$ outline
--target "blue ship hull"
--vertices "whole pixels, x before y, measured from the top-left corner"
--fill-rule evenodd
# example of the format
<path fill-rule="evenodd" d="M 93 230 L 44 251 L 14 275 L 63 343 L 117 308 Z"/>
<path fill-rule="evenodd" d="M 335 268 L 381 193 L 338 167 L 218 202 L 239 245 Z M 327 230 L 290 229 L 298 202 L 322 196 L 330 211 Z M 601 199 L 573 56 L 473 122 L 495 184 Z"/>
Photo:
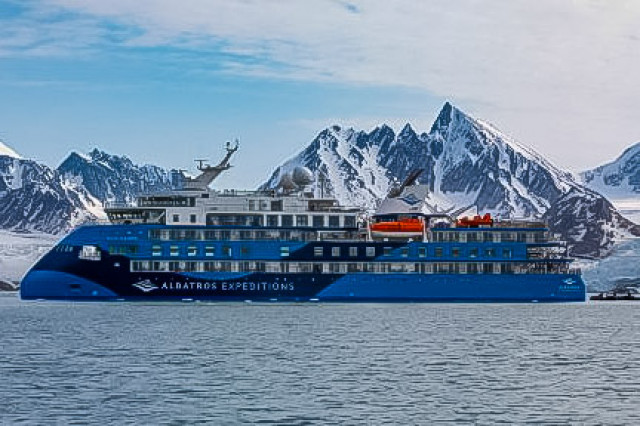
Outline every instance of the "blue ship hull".
<path fill-rule="evenodd" d="M 585 300 L 585 287 L 579 275 L 560 274 L 536 275 L 462 275 L 440 274 L 419 275 L 411 274 L 283 274 L 197 273 L 185 274 L 147 273 L 111 276 L 91 273 L 85 275 L 59 271 L 38 269 L 30 272 L 24 279 L 20 290 L 22 299 L 81 300 L 121 300 L 142 301 L 183 300 L 188 299 L 214 301 L 281 301 L 298 302 L 315 301 L 338 302 L 579 302 Z"/>
<path fill-rule="evenodd" d="M 22 280 L 20 292 L 22 299 L 159 301 L 168 300 L 313 302 L 317 301 L 334 302 L 580 302 L 586 299 L 585 286 L 579 274 L 500 274 L 376 273 L 359 272 L 353 273 L 193 272 L 168 272 L 134 271 L 131 265 L 132 257 L 118 254 L 109 254 L 104 233 L 106 228 L 113 232 L 117 227 L 86 227 L 61 241 L 63 246 L 53 250 L 43 257 Z M 100 261 L 79 260 L 80 249 L 86 241 L 101 246 L 104 251 Z M 265 246 L 274 242 L 252 242 L 251 253 L 262 258 L 268 255 Z M 292 258 L 305 256 L 317 243 L 296 243 L 300 247 L 291 253 Z M 279 253 L 279 242 L 273 249 Z M 345 246 L 354 246 L 354 242 L 347 242 Z M 410 262 L 425 260 L 408 258 Z M 140 237 L 141 245 L 145 244 L 144 237 Z"/>

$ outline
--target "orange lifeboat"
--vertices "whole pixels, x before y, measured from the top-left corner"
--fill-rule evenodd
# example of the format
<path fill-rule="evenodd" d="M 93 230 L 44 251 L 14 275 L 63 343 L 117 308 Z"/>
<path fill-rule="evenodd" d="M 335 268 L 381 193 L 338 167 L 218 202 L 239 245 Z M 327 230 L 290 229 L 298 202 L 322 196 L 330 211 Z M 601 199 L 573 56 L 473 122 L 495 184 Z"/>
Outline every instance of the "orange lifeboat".
<path fill-rule="evenodd" d="M 487 213 L 483 216 L 477 215 L 473 217 L 462 217 L 456 221 L 456 227 L 472 228 L 476 228 L 482 226 L 493 226 L 493 220 L 490 215 L 491 214 Z"/>
<path fill-rule="evenodd" d="M 422 220 L 415 218 L 401 218 L 395 221 L 389 221 L 373 223 L 370 226 L 371 233 L 373 236 L 386 237 L 415 237 L 423 234 L 424 227 L 424 223 Z"/>

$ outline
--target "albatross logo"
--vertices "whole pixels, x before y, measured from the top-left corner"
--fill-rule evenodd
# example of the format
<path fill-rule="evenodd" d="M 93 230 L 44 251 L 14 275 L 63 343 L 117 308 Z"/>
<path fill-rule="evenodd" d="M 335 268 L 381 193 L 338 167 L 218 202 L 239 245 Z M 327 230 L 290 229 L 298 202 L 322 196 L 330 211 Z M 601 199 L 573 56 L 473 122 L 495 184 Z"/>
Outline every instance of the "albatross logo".
<path fill-rule="evenodd" d="M 139 289 L 145 293 L 147 293 L 158 289 L 159 287 L 151 282 L 149 279 L 148 279 L 135 283 L 131 285 Z"/>

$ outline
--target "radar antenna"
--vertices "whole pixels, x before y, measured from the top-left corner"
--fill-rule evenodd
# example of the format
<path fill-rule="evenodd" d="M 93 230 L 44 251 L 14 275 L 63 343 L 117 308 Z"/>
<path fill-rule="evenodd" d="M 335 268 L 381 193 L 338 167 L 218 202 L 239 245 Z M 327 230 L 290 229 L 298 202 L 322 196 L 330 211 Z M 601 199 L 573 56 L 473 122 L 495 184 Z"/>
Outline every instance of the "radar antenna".
<path fill-rule="evenodd" d="M 211 167 L 207 164 L 204 163 L 209 160 L 207 159 L 195 159 L 194 161 L 198 163 L 197 169 L 201 171 L 205 170 L 207 167 Z"/>

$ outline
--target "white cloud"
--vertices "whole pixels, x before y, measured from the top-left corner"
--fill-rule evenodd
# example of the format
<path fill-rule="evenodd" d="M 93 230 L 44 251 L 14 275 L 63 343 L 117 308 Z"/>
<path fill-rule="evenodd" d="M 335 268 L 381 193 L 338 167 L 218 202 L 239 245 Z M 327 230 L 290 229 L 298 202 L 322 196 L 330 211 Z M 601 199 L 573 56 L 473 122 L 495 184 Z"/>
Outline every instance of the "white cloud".
<path fill-rule="evenodd" d="M 453 100 L 474 113 L 502 125 L 526 142 L 551 155 L 560 165 L 577 166 L 599 161 L 604 151 L 623 147 L 640 138 L 640 125 L 636 118 L 640 93 L 640 1 L 539 0 L 481 1 L 472 0 L 392 1 L 200 0 L 109 0 L 46 0 L 47 8 L 71 11 L 84 29 L 96 19 L 112 21 L 138 29 L 118 42 L 125 46 L 177 46 L 182 48 L 212 50 L 228 54 L 219 65 L 228 73 L 251 76 L 370 85 L 415 87 Z M 89 37 L 63 37 L 51 46 L 76 49 L 107 42 L 105 31 L 96 31 Z M 49 24 L 45 29 L 51 39 L 62 30 Z M 567 148 L 578 144 L 589 149 L 571 152 Z M 27 30 L 20 37 L 27 40 L 37 37 Z"/>

